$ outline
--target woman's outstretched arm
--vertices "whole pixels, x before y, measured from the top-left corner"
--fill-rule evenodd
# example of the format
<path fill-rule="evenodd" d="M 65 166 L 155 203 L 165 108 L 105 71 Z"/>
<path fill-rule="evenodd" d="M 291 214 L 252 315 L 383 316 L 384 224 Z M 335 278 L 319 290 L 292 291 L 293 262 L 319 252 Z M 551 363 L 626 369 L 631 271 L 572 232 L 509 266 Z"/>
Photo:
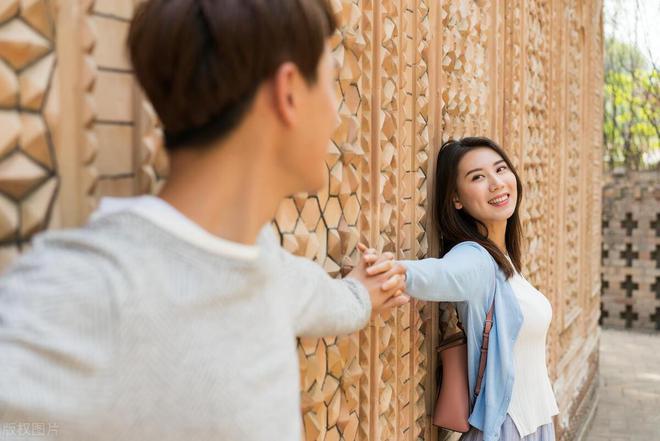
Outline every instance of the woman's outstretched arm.
<path fill-rule="evenodd" d="M 486 250 L 475 242 L 462 242 L 454 247 L 442 258 L 430 258 L 419 260 L 412 260 L 400 261 L 407 269 L 406 280 L 407 293 L 413 297 L 423 300 L 459 302 L 477 298 L 488 292 L 493 285 L 496 268 L 494 262 Z"/>

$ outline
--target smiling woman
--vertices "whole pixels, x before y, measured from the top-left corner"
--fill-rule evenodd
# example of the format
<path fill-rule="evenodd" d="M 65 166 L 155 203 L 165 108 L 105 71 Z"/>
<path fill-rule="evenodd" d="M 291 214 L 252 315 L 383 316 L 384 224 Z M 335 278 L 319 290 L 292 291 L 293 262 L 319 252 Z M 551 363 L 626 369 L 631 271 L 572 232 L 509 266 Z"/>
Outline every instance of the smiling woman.
<path fill-rule="evenodd" d="M 503 440 L 547 441 L 555 439 L 552 417 L 558 414 L 558 408 L 548 375 L 545 353 L 546 338 L 552 316 L 551 303 L 522 276 L 521 267 L 519 206 L 522 199 L 522 185 L 516 170 L 503 149 L 488 138 L 470 137 L 444 143 L 438 154 L 435 181 L 434 211 L 441 258 L 402 262 L 407 270 L 407 292 L 415 298 L 432 301 L 455 302 L 467 338 L 467 358 L 469 390 L 475 392 L 470 404 L 469 424 L 473 427 L 460 439 L 464 441 Z M 494 322 L 486 355 L 482 357 L 481 349 L 487 314 L 494 304 Z M 481 363 L 487 362 L 481 383 Z"/>
<path fill-rule="evenodd" d="M 469 137 L 456 141 L 449 141 L 444 144 L 438 154 L 434 185 L 435 189 L 434 214 L 442 255 L 461 242 L 474 241 L 486 249 L 507 277 L 511 277 L 515 271 L 521 271 L 520 251 L 521 231 L 519 211 L 523 193 L 521 182 L 515 169 L 505 151 L 490 139 L 481 137 Z"/>

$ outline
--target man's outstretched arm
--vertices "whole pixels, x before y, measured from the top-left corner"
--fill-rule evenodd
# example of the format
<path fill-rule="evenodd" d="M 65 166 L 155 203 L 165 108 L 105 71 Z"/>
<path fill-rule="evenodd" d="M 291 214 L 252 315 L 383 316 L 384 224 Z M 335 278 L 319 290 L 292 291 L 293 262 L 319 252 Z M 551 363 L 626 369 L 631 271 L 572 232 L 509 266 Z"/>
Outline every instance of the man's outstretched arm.
<path fill-rule="evenodd" d="M 376 274 L 370 275 L 365 270 L 370 264 L 394 257 L 389 255 L 379 258 L 374 253 L 367 253 L 362 256 L 357 266 L 343 279 L 333 279 L 317 264 L 306 259 L 294 256 L 281 248 L 281 263 L 287 285 L 290 289 L 288 295 L 290 299 L 295 329 L 298 336 L 315 337 L 346 334 L 357 331 L 366 325 L 371 314 L 402 305 L 409 301 L 409 297 L 401 293 L 405 288 L 404 267 L 395 263 L 382 266 L 383 270 Z"/>

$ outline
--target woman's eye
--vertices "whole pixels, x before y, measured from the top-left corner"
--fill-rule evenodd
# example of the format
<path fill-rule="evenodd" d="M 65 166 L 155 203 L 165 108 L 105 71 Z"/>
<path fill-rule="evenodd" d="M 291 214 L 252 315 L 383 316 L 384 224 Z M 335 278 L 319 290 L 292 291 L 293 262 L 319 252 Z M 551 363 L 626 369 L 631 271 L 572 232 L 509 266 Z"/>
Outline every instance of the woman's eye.
<path fill-rule="evenodd" d="M 498 168 L 497 171 L 499 173 L 504 170 L 507 170 L 507 167 L 506 166 L 502 166 Z"/>
<path fill-rule="evenodd" d="M 484 177 L 484 175 L 474 175 L 472 179 L 472 181 L 475 181 L 479 179 Z"/>

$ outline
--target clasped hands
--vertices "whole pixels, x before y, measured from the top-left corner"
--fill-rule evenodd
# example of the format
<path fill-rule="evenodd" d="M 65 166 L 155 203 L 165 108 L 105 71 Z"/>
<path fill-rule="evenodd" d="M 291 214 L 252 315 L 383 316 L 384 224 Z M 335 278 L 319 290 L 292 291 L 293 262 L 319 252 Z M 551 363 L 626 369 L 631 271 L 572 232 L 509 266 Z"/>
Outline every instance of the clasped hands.
<path fill-rule="evenodd" d="M 405 292 L 406 288 L 406 270 L 404 266 L 394 260 L 394 254 L 386 251 L 379 256 L 376 250 L 359 243 L 358 248 L 362 255 L 359 264 L 347 275 L 362 283 L 368 290 L 372 306 L 372 313 L 379 313 L 395 307 L 401 306 L 409 302 L 410 298 Z"/>

